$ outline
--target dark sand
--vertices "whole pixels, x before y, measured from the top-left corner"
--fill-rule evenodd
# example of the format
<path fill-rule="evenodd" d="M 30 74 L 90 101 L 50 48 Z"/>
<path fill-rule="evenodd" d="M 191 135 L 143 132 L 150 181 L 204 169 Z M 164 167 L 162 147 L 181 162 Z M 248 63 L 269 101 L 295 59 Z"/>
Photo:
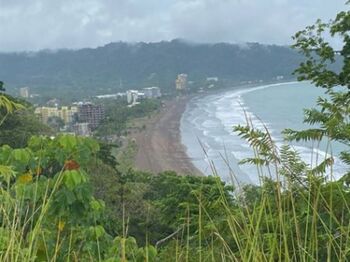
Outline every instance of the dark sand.
<path fill-rule="evenodd" d="M 186 153 L 186 148 L 181 144 L 180 123 L 181 117 L 186 108 L 186 104 L 190 98 L 188 97 L 184 97 L 165 102 L 165 107 L 154 117 L 148 122 L 144 131 L 133 135 L 136 141 L 138 147 L 138 151 L 135 157 L 135 165 L 137 169 L 156 173 L 168 170 L 172 170 L 183 175 L 202 175 L 202 173 L 195 167 Z"/>

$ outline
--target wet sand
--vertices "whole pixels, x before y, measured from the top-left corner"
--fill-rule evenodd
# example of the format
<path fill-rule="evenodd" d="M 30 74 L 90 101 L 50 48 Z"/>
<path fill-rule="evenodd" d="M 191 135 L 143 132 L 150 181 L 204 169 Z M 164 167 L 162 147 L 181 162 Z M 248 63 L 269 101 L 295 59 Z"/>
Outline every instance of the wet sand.
<path fill-rule="evenodd" d="M 150 171 L 156 173 L 168 170 L 172 170 L 182 175 L 203 175 L 193 164 L 191 160 L 187 155 L 185 146 L 181 143 L 180 124 L 181 117 L 186 107 L 189 97 L 181 97 L 170 101 L 166 101 L 164 106 L 159 113 L 146 124 L 146 129 L 141 132 L 131 135 L 136 141 L 138 147 L 138 151 L 135 157 L 135 165 L 138 170 Z"/>

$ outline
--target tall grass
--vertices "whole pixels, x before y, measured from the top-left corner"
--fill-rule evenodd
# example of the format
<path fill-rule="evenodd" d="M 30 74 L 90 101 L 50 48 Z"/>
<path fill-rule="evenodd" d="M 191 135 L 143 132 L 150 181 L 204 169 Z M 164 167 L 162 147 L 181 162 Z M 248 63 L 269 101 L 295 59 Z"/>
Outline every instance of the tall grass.
<path fill-rule="evenodd" d="M 292 171 L 298 163 L 294 158 L 291 150 L 281 153 L 281 149 L 275 148 L 273 162 L 269 163 L 275 168 L 275 180 L 266 179 L 272 174 L 264 174 L 269 168 L 257 167 L 262 181 L 260 186 L 239 185 L 234 197 L 234 204 L 227 198 L 219 179 L 216 185 L 221 192 L 215 204 L 206 202 L 201 188 L 194 191 L 198 201 L 195 205 L 187 205 L 183 226 L 169 238 L 165 239 L 157 246 L 158 252 L 158 261 L 347 261 L 349 257 L 349 229 L 349 193 L 343 183 L 332 181 L 324 182 L 323 175 L 311 173 L 313 169 L 304 169 L 303 177 L 295 178 L 293 172 L 286 176 L 285 172 Z M 0 215 L 1 219 L 0 236 L 0 261 L 35 261 L 38 245 L 48 248 L 41 228 L 54 194 L 62 181 L 62 170 L 52 188 L 46 188 L 42 204 L 38 206 L 28 207 L 23 199 L 16 199 L 8 187 L 1 187 Z M 47 261 L 56 261 L 63 243 L 60 237 L 60 230 L 56 231 L 54 254 L 45 253 Z M 128 249 L 127 244 L 127 222 L 124 221 L 125 228 L 121 237 L 120 261 L 126 261 Z M 69 242 L 69 255 L 64 258 L 68 261 L 79 261 L 79 252 L 70 243 L 75 234 L 72 230 L 68 239 L 63 240 Z M 211 208 L 220 207 L 220 218 L 213 216 Z M 13 176 L 10 170 L 1 170 L 2 175 Z M 213 175 L 218 176 L 215 166 L 211 163 Z M 291 154 L 288 162 L 282 159 L 287 153 Z M 101 255 L 97 257 L 91 256 L 91 260 L 102 260 Z M 146 261 L 150 261 L 146 248 Z M 232 181 L 238 181 L 237 177 L 232 177 Z M 249 190 L 253 190 L 253 195 L 249 196 Z M 259 151 L 254 154 L 259 157 Z"/>
<path fill-rule="evenodd" d="M 234 198 L 234 204 L 229 203 L 220 183 L 216 184 L 221 193 L 219 200 L 222 214 L 221 219 L 214 218 L 207 205 L 203 205 L 202 192 L 197 191 L 198 207 L 198 223 L 194 223 L 196 234 L 190 234 L 191 221 L 188 214 L 185 225 L 186 238 L 176 237 L 176 250 L 174 259 L 168 261 L 348 261 L 350 257 L 350 227 L 349 188 L 343 180 L 335 181 L 333 177 L 333 156 L 329 155 L 322 159 L 316 159 L 312 167 L 302 162 L 298 154 L 289 146 L 277 147 L 266 129 L 259 138 L 252 136 L 246 137 L 252 146 L 255 157 L 247 162 L 256 164 L 260 182 L 259 186 L 235 184 L 237 188 Z M 213 162 L 209 161 L 214 176 L 219 176 Z M 254 189 L 254 199 L 249 199 L 249 189 Z M 231 181 L 240 181 L 231 171 Z M 251 135 L 248 131 L 254 131 L 251 125 L 246 132 Z M 268 148 L 269 152 L 261 152 L 262 148 Z M 170 255 L 173 250 L 166 250 Z M 326 179 L 327 172 L 330 178 Z M 265 143 L 264 147 L 260 143 Z"/>

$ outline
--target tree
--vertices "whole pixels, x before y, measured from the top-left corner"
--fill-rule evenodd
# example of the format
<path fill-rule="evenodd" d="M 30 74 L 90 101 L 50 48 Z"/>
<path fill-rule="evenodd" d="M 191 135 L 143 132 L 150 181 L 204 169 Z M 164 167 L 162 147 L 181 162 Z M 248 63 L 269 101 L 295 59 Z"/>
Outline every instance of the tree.
<path fill-rule="evenodd" d="M 0 83 L 0 132 L 1 128 L 5 127 L 6 129 L 5 121 L 7 121 L 9 116 L 14 113 L 20 111 L 25 108 L 25 101 L 21 101 L 1 92 L 5 91 L 5 90 L 3 86 L 3 82 L 1 80 Z M 0 135 L 3 137 L 3 132 L 1 132 Z"/>
<path fill-rule="evenodd" d="M 31 109 L 22 109 L 7 115 L 3 122 L 0 126 L 0 145 L 4 145 L 6 144 L 15 148 L 27 146 L 27 142 L 31 136 L 36 135 L 48 135 L 52 134 L 51 129 L 47 126 L 41 123 L 34 114 Z M 1 118 L 4 116 L 1 112 L 0 114 Z"/>
<path fill-rule="evenodd" d="M 4 84 L 1 80 L 0 82 L 0 92 L 4 92 L 5 91 Z"/>
<path fill-rule="evenodd" d="M 0 146 L 7 144 L 13 147 L 22 147 L 26 145 L 28 140 L 32 135 L 47 134 L 51 134 L 50 128 L 41 123 L 35 116 L 31 107 L 31 104 L 23 100 L 18 99 L 11 96 L 7 94 L 1 93 L 6 90 L 3 87 L 4 83 L 0 81 Z"/>
<path fill-rule="evenodd" d="M 306 27 L 304 30 L 297 32 L 293 38 L 297 42 L 292 46 L 297 49 L 306 59 L 295 72 L 300 81 L 306 80 L 310 81 L 318 87 L 324 88 L 328 98 L 318 98 L 317 103 L 318 108 L 306 109 L 305 112 L 304 122 L 313 125 L 317 124 L 317 127 L 301 131 L 296 131 L 288 129 L 284 131 L 288 140 L 314 140 L 319 141 L 324 138 L 330 141 L 336 141 L 345 145 L 346 149 L 340 153 L 340 157 L 346 164 L 350 165 L 350 72 L 350 11 L 344 11 L 337 14 L 335 19 L 327 23 L 318 20 L 314 25 Z M 343 43 L 341 48 L 337 51 L 333 46 L 331 41 L 341 39 Z M 325 36 L 330 36 L 330 40 L 328 41 Z M 339 70 L 334 69 L 339 67 Z"/>

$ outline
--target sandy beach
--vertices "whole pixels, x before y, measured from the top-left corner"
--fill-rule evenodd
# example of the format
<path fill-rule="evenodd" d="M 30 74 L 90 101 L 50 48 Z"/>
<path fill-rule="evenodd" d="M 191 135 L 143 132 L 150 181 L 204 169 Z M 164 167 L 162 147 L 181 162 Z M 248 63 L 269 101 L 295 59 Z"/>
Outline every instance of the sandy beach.
<path fill-rule="evenodd" d="M 165 102 L 165 105 L 158 114 L 149 121 L 146 126 L 146 129 L 139 133 L 133 135 L 138 147 L 138 150 L 135 157 L 135 165 L 137 169 L 156 173 L 168 170 L 172 170 L 183 175 L 203 175 L 193 164 L 186 153 L 186 148 L 181 144 L 180 123 L 181 117 L 186 107 L 186 103 L 191 98 L 187 97 L 180 98 Z"/>

